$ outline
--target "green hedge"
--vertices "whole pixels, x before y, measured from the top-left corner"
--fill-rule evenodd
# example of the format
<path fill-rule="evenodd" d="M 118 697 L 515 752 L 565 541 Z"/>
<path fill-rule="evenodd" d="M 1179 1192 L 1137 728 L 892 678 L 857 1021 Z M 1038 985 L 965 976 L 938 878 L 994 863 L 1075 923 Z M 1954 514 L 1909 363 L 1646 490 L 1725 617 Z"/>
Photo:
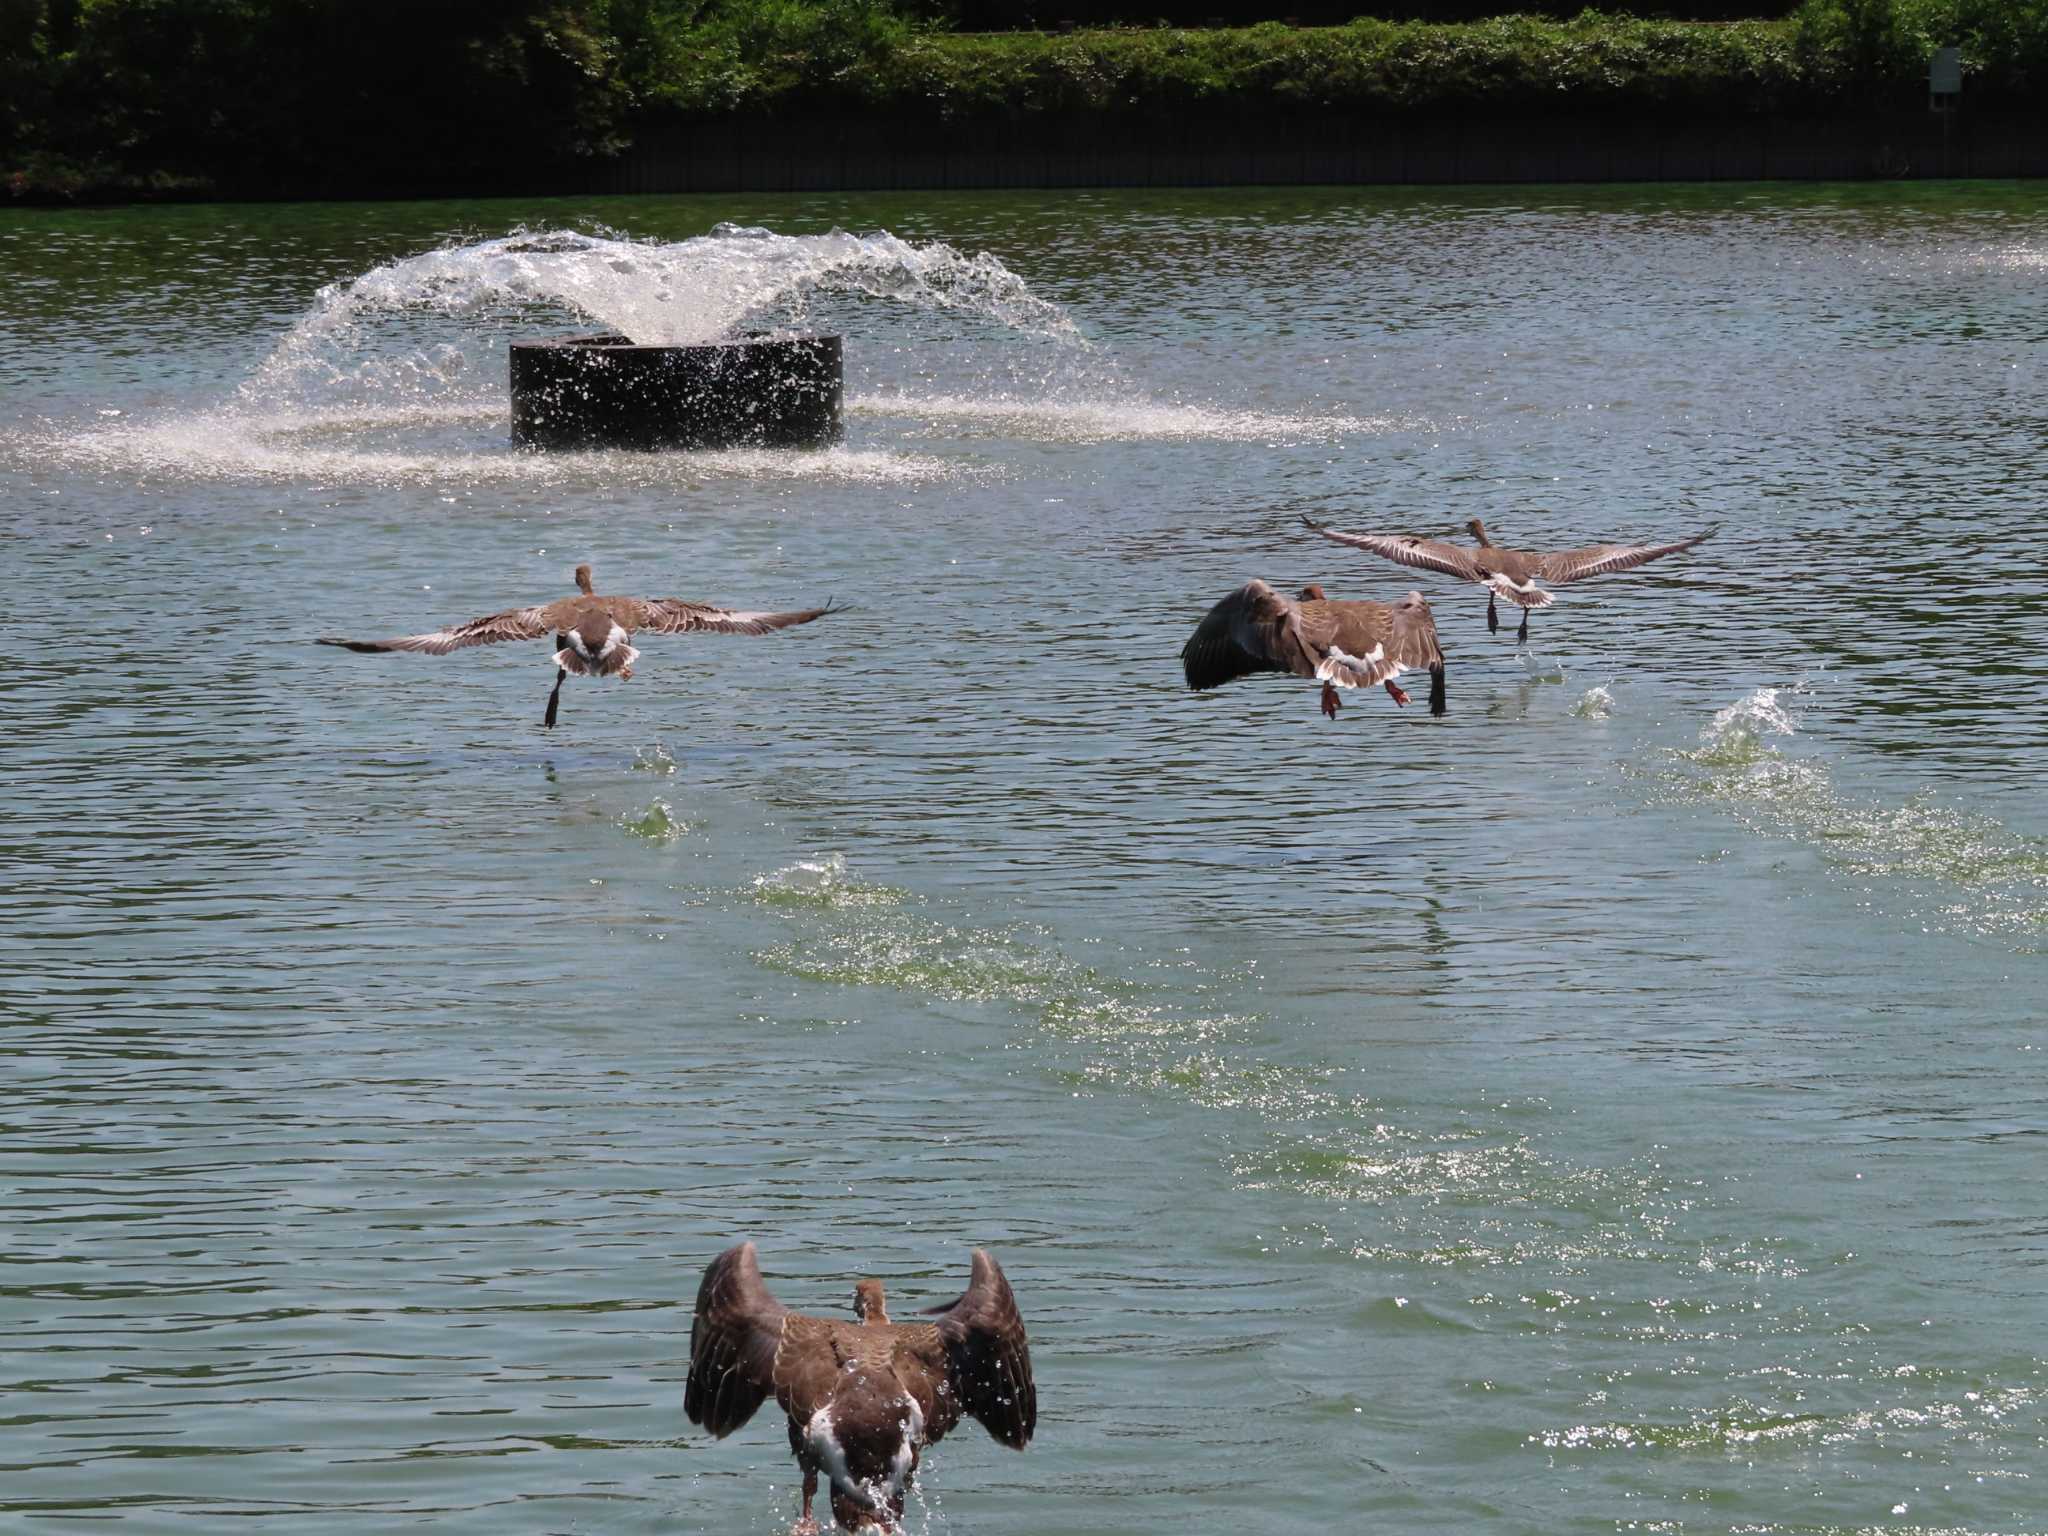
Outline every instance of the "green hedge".
<path fill-rule="evenodd" d="M 942 120 L 1063 113 L 1161 116 L 1197 107 L 1321 106 L 1352 111 L 1690 109 L 1743 113 L 1909 104 L 1924 95 L 1927 58 L 1937 43 L 1956 41 L 1965 48 L 1966 89 L 1973 103 L 2033 105 L 2048 86 L 2048 0 L 1811 0 L 1792 19 L 1718 24 L 1665 22 L 1587 12 L 1565 22 L 1515 15 L 1462 25 L 1358 20 L 1339 28 L 1293 29 L 1273 22 L 1239 30 L 1126 29 L 1067 33 L 952 34 L 900 24 L 834 32 L 834 48 L 815 52 L 798 25 L 757 40 L 766 46 L 676 57 L 675 70 L 649 86 L 647 97 L 699 115 L 788 106 L 870 107 Z"/>

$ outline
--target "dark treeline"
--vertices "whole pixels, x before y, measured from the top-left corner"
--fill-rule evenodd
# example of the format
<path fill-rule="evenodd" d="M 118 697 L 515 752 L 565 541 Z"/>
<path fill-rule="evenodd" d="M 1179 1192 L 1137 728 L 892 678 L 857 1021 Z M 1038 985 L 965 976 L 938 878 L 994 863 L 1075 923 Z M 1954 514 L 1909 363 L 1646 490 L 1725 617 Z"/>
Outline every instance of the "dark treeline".
<path fill-rule="evenodd" d="M 17 198 L 209 194 L 283 197 L 566 189 L 653 126 L 692 121 L 878 122 L 910 134 L 965 124 L 1164 125 L 1195 111 L 1252 123 L 1266 109 L 1381 117 L 1563 104 L 1621 114 L 1906 109 L 1920 92 L 1930 47 L 1962 44 L 1971 100 L 2022 113 L 2048 102 L 2048 0 L 1804 0 L 1789 17 L 1781 0 L 1644 0 L 1625 14 L 1582 13 L 1560 0 L 1379 0 L 1376 19 L 1353 19 L 1360 0 L 576 0 L 0 0 L 0 182 Z M 1245 30 L 1203 30 L 1207 21 L 1256 24 Z"/>
<path fill-rule="evenodd" d="M 173 189 L 186 184 L 306 190 L 443 185 L 619 148 L 636 98 L 629 82 L 630 53 L 654 7 L 599 0 L 0 0 L 0 159 L 19 176 Z"/>

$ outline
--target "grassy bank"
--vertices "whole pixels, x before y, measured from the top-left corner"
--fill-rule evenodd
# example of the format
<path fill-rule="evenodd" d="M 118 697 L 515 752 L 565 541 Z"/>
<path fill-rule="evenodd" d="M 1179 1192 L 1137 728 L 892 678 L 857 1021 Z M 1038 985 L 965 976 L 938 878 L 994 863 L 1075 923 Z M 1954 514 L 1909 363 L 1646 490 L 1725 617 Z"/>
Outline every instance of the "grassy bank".
<path fill-rule="evenodd" d="M 954 33 L 916 0 L 543 0 L 413 7 L 382 0 L 12 0 L 0 25 L 0 182 L 18 198 L 231 194 L 272 196 L 515 190 L 574 184 L 576 168 L 615 153 L 654 121 L 874 114 L 896 124 L 1031 123 L 1163 124 L 1210 112 L 1248 123 L 1264 111 L 1333 112 L 1392 120 L 1574 112 L 1663 121 L 1783 114 L 1820 118 L 1911 107 L 1922 98 L 1928 53 L 1945 42 L 1964 48 L 1965 98 L 1973 110 L 2039 113 L 2048 95 L 2048 0 L 1810 0 L 1786 19 L 1710 23 L 1648 20 L 1589 11 L 1565 20 L 1516 15 L 1458 24 L 1359 19 L 1337 27 L 1123 28 L 1054 33 Z"/>

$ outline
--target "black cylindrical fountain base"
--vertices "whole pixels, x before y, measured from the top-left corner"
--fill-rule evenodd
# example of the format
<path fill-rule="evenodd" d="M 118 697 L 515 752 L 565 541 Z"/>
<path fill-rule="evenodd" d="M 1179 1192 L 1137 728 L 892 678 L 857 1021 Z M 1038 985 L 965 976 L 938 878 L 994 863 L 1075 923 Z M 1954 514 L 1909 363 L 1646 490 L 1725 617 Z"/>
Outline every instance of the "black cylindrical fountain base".
<path fill-rule="evenodd" d="M 609 447 L 645 449 L 820 445 L 838 439 L 841 430 L 842 350 L 840 336 L 752 337 L 703 346 L 640 345 L 613 334 L 513 343 L 509 351 L 513 441 L 523 446 L 551 449 Z"/>

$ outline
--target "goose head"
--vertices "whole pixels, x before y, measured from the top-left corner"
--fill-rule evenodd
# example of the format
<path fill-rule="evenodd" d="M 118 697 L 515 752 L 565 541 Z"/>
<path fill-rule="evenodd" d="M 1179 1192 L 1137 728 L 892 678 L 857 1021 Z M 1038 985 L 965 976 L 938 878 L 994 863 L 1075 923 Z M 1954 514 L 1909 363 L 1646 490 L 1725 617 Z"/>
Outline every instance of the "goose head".
<path fill-rule="evenodd" d="M 885 1291 L 881 1281 L 871 1278 L 864 1278 L 855 1285 L 853 1295 L 853 1306 L 856 1318 L 864 1324 L 887 1325 L 890 1321 L 886 1311 Z"/>

